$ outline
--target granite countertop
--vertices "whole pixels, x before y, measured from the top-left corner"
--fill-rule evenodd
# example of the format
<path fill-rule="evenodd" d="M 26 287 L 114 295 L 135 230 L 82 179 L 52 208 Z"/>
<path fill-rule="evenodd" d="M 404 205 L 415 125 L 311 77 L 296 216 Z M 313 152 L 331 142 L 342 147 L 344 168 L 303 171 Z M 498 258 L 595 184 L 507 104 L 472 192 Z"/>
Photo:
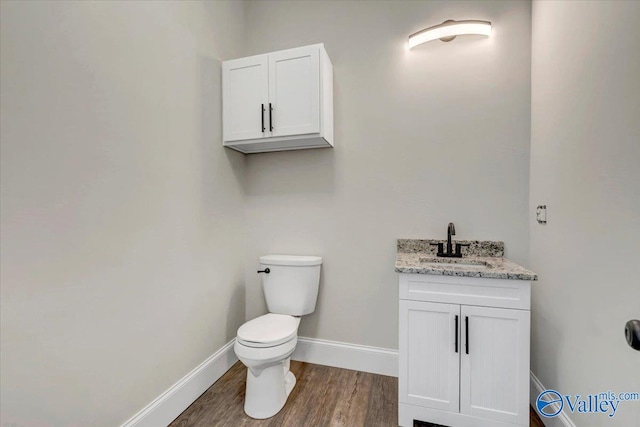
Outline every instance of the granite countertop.
<path fill-rule="evenodd" d="M 504 243 L 497 241 L 464 241 L 456 240 L 455 243 L 469 244 L 470 246 L 462 248 L 462 258 L 452 258 L 436 257 L 437 247 L 431 244 L 444 242 L 446 248 L 446 241 L 436 240 L 398 239 L 397 252 L 395 271 L 399 273 L 424 274 L 518 280 L 537 281 L 537 275 L 533 272 L 504 257 Z"/>

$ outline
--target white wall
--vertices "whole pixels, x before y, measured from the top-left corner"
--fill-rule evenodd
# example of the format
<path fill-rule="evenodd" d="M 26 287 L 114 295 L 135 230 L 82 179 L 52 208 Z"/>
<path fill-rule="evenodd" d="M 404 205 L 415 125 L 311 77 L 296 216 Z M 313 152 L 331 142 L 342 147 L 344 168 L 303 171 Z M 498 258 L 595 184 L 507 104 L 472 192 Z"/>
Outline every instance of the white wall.
<path fill-rule="evenodd" d="M 246 3 L 247 55 L 323 42 L 334 64 L 335 149 L 326 149 L 253 155 L 247 158 L 248 187 L 247 318 L 266 311 L 257 275 L 258 256 L 269 253 L 314 254 L 324 256 L 323 275 L 317 311 L 302 320 L 300 335 L 397 349 L 397 274 L 393 272 L 396 238 L 445 238 L 448 221 L 455 222 L 459 238 L 505 240 L 507 256 L 526 265 L 528 257 L 528 202 L 530 107 L 530 2 L 479 2 L 355 1 L 269 2 L 255 1 Z M 450 43 L 431 43 L 407 52 L 405 45 L 408 34 L 446 19 L 487 19 L 494 23 L 494 36 L 460 38 Z"/>
<path fill-rule="evenodd" d="M 540 225 L 531 219 L 531 266 L 541 278 L 533 287 L 532 332 L 532 369 L 544 385 L 567 394 L 586 394 L 610 390 L 615 392 L 640 391 L 640 354 L 625 344 L 623 329 L 626 320 L 640 317 L 640 166 L 640 2 L 597 2 L 537 1 L 533 3 L 531 195 L 531 209 L 540 204 L 548 205 L 548 224 Z M 640 426 L 640 403 L 621 403 L 614 419 L 596 415 L 570 415 L 578 426 Z"/>
<path fill-rule="evenodd" d="M 1 85 L 2 349 L 2 425 L 47 426 L 112 426 L 122 423 L 235 336 L 236 327 L 244 320 L 244 156 L 222 148 L 220 114 L 220 60 L 242 56 L 244 47 L 244 4 L 240 2 L 1 2 Z"/>

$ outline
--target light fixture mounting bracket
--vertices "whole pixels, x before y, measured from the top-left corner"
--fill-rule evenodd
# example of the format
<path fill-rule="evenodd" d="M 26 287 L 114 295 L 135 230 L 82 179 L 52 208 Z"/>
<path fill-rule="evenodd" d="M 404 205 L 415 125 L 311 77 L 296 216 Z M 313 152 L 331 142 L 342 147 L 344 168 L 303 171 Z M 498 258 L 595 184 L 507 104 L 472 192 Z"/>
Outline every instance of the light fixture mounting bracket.
<path fill-rule="evenodd" d="M 449 42 L 453 40 L 458 36 L 454 35 L 452 36 L 451 36 L 439 38 L 440 41 L 445 42 Z M 441 24 L 452 23 L 457 22 L 454 20 L 446 20 Z"/>

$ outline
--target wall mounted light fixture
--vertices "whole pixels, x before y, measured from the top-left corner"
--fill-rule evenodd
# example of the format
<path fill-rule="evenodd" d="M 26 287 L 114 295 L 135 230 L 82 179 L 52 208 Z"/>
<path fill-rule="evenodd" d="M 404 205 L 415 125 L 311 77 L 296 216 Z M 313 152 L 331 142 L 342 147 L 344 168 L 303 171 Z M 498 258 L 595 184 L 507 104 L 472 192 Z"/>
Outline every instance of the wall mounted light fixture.
<path fill-rule="evenodd" d="M 444 42 L 449 42 L 459 35 L 481 35 L 490 36 L 491 32 L 491 22 L 478 20 L 465 20 L 461 21 L 447 20 L 441 24 L 424 29 L 409 36 L 408 43 L 409 49 L 423 43 L 438 39 Z"/>

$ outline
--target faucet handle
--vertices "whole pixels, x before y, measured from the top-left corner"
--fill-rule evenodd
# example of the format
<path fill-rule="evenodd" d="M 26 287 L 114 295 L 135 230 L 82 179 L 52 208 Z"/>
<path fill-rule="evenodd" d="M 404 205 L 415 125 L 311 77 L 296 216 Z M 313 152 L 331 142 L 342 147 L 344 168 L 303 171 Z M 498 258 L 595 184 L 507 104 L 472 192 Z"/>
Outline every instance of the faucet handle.
<path fill-rule="evenodd" d="M 438 254 L 442 254 L 444 251 L 444 244 L 442 243 L 430 243 L 431 246 L 437 246 L 438 248 Z"/>
<path fill-rule="evenodd" d="M 461 255 L 461 248 L 464 247 L 468 247 L 471 245 L 468 243 L 465 244 L 461 243 L 456 243 L 455 251 L 456 255 Z"/>

